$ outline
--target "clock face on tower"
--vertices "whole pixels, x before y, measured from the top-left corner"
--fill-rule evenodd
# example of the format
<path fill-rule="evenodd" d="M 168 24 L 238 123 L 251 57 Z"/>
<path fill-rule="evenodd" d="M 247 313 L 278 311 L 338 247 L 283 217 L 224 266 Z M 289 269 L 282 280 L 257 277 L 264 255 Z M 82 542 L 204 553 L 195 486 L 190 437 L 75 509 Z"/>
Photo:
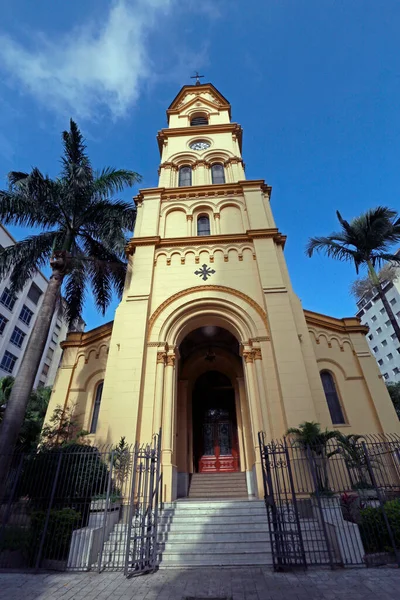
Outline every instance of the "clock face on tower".
<path fill-rule="evenodd" d="M 210 143 L 204 140 L 196 140 L 191 143 L 190 144 L 190 148 L 194 150 L 204 150 L 209 148 L 210 147 Z"/>

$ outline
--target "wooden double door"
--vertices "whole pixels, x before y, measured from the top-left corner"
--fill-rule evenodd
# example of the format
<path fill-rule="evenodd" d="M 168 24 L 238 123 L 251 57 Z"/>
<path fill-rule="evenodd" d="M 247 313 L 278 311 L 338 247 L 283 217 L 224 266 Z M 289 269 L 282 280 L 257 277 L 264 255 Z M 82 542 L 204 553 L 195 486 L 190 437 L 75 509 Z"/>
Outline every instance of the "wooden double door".
<path fill-rule="evenodd" d="M 234 390 L 229 379 L 218 371 L 210 371 L 203 375 L 196 383 L 193 396 L 193 422 L 195 465 L 196 471 L 204 473 L 231 472 L 240 471 L 237 432 L 235 404 Z"/>

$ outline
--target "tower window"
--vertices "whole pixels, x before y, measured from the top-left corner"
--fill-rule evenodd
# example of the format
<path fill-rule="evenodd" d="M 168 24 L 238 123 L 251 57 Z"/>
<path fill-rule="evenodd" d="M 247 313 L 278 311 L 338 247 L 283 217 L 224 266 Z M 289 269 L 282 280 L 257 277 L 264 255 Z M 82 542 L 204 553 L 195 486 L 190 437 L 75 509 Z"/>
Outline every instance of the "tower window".
<path fill-rule="evenodd" d="M 210 235 L 210 226 L 209 217 L 205 215 L 203 215 L 198 217 L 197 222 L 197 235 L 202 236 Z"/>
<path fill-rule="evenodd" d="M 344 424 L 345 420 L 337 391 L 335 382 L 332 374 L 328 371 L 322 371 L 320 374 L 322 383 L 324 390 L 331 418 L 333 424 Z"/>
<path fill-rule="evenodd" d="M 207 116 L 203 115 L 198 115 L 191 118 L 190 124 L 191 126 L 195 126 L 208 125 L 208 120 Z"/>
<path fill-rule="evenodd" d="M 179 169 L 179 177 L 178 186 L 180 187 L 187 186 L 191 186 L 192 184 L 192 170 L 190 166 L 184 166 Z"/>
<path fill-rule="evenodd" d="M 96 432 L 99 414 L 103 387 L 104 382 L 102 380 L 97 386 L 95 394 L 95 398 L 91 423 L 90 428 L 90 433 L 92 434 Z"/>
<path fill-rule="evenodd" d="M 214 184 L 224 184 L 225 182 L 224 166 L 223 165 L 218 163 L 219 164 L 213 164 L 211 168 L 212 182 Z"/>

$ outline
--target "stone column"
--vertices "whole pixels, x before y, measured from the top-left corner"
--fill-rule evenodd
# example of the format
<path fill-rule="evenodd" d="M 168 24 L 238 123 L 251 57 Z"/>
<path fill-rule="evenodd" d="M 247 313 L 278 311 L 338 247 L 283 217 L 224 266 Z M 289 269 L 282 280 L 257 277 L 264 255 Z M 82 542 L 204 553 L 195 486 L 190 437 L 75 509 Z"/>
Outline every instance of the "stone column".
<path fill-rule="evenodd" d="M 176 498 L 175 466 L 173 464 L 174 442 L 174 432 L 175 410 L 174 394 L 175 362 L 175 353 L 172 351 L 168 351 L 166 358 L 164 381 L 163 423 L 162 436 L 162 462 L 164 478 L 163 500 L 170 501 Z"/>
<path fill-rule="evenodd" d="M 214 216 L 215 231 L 215 235 L 220 235 L 221 233 L 220 217 L 220 213 L 215 213 Z"/>
<path fill-rule="evenodd" d="M 262 472 L 258 438 L 258 432 L 264 430 L 261 414 L 260 405 L 260 401 L 254 364 L 254 353 L 253 349 L 248 349 L 243 352 L 243 356 L 245 364 L 245 371 L 248 394 L 248 399 L 250 410 L 250 414 L 253 444 L 255 456 L 255 472 L 257 492 L 259 498 L 263 498 L 263 487 Z"/>
<path fill-rule="evenodd" d="M 260 347 L 255 347 L 253 351 L 255 369 L 260 401 L 263 425 L 264 425 L 264 430 L 268 440 L 272 439 L 272 436 L 270 422 L 271 420 L 269 415 L 268 404 L 268 400 L 264 380 L 262 354 Z"/>
<path fill-rule="evenodd" d="M 188 215 L 186 216 L 187 222 L 187 236 L 189 237 L 193 236 L 193 230 L 192 232 L 193 222 L 193 215 Z"/>
<path fill-rule="evenodd" d="M 159 430 L 162 424 L 163 393 L 164 391 L 164 374 L 166 358 L 166 351 L 157 352 L 156 374 L 155 389 L 154 403 L 153 422 L 153 433 L 158 433 Z"/>

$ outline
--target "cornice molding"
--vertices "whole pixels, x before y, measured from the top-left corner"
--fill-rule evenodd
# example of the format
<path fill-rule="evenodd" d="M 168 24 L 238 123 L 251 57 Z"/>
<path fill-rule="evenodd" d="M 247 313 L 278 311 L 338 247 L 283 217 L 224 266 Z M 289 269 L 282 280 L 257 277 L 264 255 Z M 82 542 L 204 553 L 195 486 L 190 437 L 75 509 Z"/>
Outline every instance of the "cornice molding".
<path fill-rule="evenodd" d="M 94 329 L 90 330 L 86 332 L 71 332 L 67 334 L 67 339 L 60 343 L 62 349 L 73 347 L 84 347 L 101 340 L 107 337 L 111 336 L 113 324 L 113 320 Z"/>
<path fill-rule="evenodd" d="M 253 242 L 254 239 L 273 239 L 276 244 L 284 246 L 286 238 L 275 228 L 271 229 L 249 230 L 244 234 L 222 234 L 206 236 L 190 236 L 171 238 L 162 238 L 159 236 L 132 238 L 126 247 L 126 251 L 127 255 L 132 254 L 137 246 L 154 245 L 157 249 L 160 248 L 175 246 L 191 246 L 220 244 Z"/>
<path fill-rule="evenodd" d="M 356 317 L 351 317 L 340 319 L 323 314 L 314 312 L 312 311 L 304 310 L 304 313 L 306 321 L 309 326 L 319 327 L 344 334 L 357 333 L 367 334 L 370 329 L 366 326 L 361 324 L 360 320 Z"/>
<path fill-rule="evenodd" d="M 230 132 L 237 137 L 239 144 L 240 152 L 242 148 L 242 129 L 240 125 L 236 123 L 227 123 L 225 124 L 221 124 L 196 126 L 192 126 L 173 128 L 165 128 L 159 131 L 157 135 L 157 139 L 159 147 L 160 155 L 162 154 L 163 145 L 165 141 L 167 141 L 169 137 L 196 135 L 203 136 L 218 133 Z"/>

